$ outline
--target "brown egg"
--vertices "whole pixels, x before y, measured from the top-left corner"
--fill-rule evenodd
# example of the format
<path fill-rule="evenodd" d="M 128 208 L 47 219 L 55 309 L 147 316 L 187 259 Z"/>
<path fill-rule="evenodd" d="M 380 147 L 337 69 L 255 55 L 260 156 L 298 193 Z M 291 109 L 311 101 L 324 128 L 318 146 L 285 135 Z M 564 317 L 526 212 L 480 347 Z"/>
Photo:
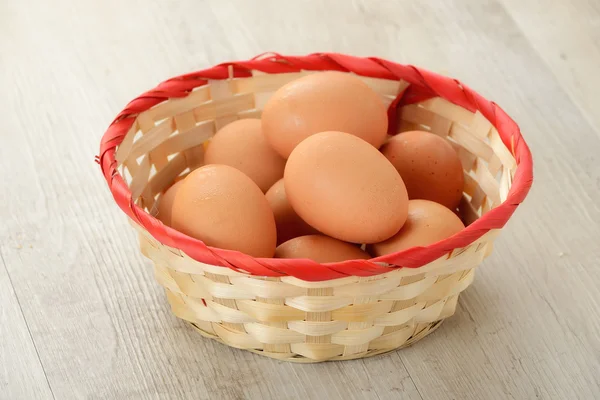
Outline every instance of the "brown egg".
<path fill-rule="evenodd" d="M 375 243 L 386 239 L 397 233 L 407 219 L 408 199 L 406 189 L 400 176 L 393 166 L 377 149 L 355 136 L 340 132 L 322 132 L 307 138 L 294 149 L 287 162 L 284 174 L 284 185 L 290 204 L 302 219 L 322 233 L 344 241 L 356 243 Z"/>
<path fill-rule="evenodd" d="M 176 193 L 183 182 L 183 179 L 176 182 L 169 188 L 159 197 L 158 204 L 158 209 L 157 218 L 161 221 L 167 226 L 171 226 L 172 212 L 173 204 Z"/>
<path fill-rule="evenodd" d="M 277 243 L 280 244 L 296 237 L 317 233 L 317 230 L 311 227 L 299 217 L 290 204 L 287 198 L 284 185 L 284 181 L 282 178 L 270 188 L 265 195 L 274 215 L 277 228 Z"/>
<path fill-rule="evenodd" d="M 397 135 L 385 143 L 381 150 L 384 154 L 396 168 L 404 180 L 410 199 L 424 199 L 437 202 L 451 209 L 455 209 L 459 204 L 463 192 L 464 180 L 462 165 L 457 153 L 449 142 L 441 137 L 431 133 L 422 131 L 408 131 Z"/>
<path fill-rule="evenodd" d="M 237 169 L 224 165 L 206 165 L 191 172 L 177 191 L 173 205 L 172 224 L 174 228 L 188 235 L 203 241 L 207 245 L 220 248 L 240 251 L 255 257 L 272 257 L 276 246 L 276 229 L 273 214 L 263 193 L 253 181 Z"/>
<path fill-rule="evenodd" d="M 375 256 L 379 256 L 400 251 L 417 246 L 426 246 L 447 238 L 462 230 L 464 226 L 460 219 L 452 211 L 440 204 L 427 200 L 410 200 L 408 207 L 408 217 L 406 222 L 402 228 L 397 234 L 385 241 L 369 246 L 369 252 Z"/>
<path fill-rule="evenodd" d="M 275 258 L 306 258 L 321 263 L 339 262 L 347 260 L 368 259 L 372 257 L 357 246 L 323 235 L 309 235 L 293 238 L 278 246 L 275 252 Z"/>
<path fill-rule="evenodd" d="M 261 130 L 261 121 L 257 119 L 242 119 L 233 122 L 220 129 L 211 140 L 206 150 L 205 159 L 205 164 L 222 164 L 231 166 L 243 172 L 248 176 L 265 192 L 278 180 L 282 178 L 285 164 L 285 160 L 269 146 Z"/>
<path fill-rule="evenodd" d="M 378 148 L 385 140 L 388 126 L 387 111 L 379 95 L 353 74 L 332 71 L 308 75 L 287 84 L 274 93 L 265 106 L 262 115 L 263 131 L 271 146 L 286 159 L 301 141 L 313 134 L 325 131 L 339 131 L 346 132 L 361 138 Z"/>

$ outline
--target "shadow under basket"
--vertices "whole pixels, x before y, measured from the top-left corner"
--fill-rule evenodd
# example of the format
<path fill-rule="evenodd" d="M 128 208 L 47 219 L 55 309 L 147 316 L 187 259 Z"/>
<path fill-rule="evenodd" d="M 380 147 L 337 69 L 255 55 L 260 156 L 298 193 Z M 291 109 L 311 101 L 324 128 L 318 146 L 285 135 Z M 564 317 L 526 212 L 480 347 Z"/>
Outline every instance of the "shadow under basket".
<path fill-rule="evenodd" d="M 228 63 L 168 80 L 129 103 L 110 126 L 103 138 L 98 160 L 115 200 L 138 230 L 142 253 L 154 262 L 156 280 L 164 287 L 174 315 L 191 323 L 203 335 L 231 346 L 286 361 L 313 362 L 367 357 L 410 345 L 429 334 L 454 313 L 459 294 L 473 282 L 475 268 L 491 253 L 494 239 L 527 194 L 532 183 L 532 158 L 516 124 L 497 106 L 459 82 L 418 68 L 378 59 L 319 53 L 299 57 L 268 54 L 246 61 Z M 322 70 L 335 70 L 355 74 L 377 92 L 389 108 L 389 134 L 415 129 L 429 131 L 447 139 L 457 150 L 464 168 L 465 188 L 459 212 L 467 227 L 452 237 L 424 248 L 415 248 L 373 259 L 321 264 L 305 260 L 258 259 L 233 251 L 213 248 L 165 226 L 154 217 L 161 193 L 175 181 L 203 163 L 205 145 L 219 128 L 239 118 L 259 118 L 265 102 L 281 86 L 299 77 Z"/>

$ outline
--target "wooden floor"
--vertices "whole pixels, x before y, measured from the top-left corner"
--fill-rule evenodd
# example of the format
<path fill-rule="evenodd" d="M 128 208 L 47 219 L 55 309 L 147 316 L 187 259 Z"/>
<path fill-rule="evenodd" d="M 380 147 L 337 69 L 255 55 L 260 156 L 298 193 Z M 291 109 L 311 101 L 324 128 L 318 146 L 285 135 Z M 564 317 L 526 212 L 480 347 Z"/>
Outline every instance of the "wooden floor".
<path fill-rule="evenodd" d="M 35 0 L 17 1 L 0 1 L 0 173 L 3 189 L 0 196 L 0 399 L 448 399 L 600 399 L 600 2 L 596 0 L 535 0 L 257 1 Z M 298 366 L 267 359 L 207 341 L 172 316 L 148 262 L 137 252 L 135 234 L 111 197 L 94 160 L 102 132 L 127 101 L 166 78 L 228 60 L 248 58 L 266 50 L 298 55 L 322 50 L 376 56 L 420 66 L 458 78 L 502 106 L 517 121 L 534 153 L 536 181 L 529 197 L 499 238 L 494 254 L 479 268 L 475 282 L 460 298 L 457 313 L 435 333 L 413 347 L 366 360 Z"/>

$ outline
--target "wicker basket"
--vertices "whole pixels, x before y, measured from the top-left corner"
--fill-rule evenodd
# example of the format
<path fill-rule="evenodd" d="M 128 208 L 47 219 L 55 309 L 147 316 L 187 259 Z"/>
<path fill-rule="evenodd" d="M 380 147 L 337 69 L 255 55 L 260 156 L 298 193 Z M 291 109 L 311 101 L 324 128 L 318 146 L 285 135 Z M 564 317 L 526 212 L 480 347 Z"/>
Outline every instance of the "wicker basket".
<path fill-rule="evenodd" d="M 491 252 L 493 240 L 527 194 L 532 183 L 532 161 L 530 152 L 516 124 L 498 107 L 457 81 L 413 67 L 373 58 L 359 58 L 337 54 L 314 54 L 302 57 L 287 57 L 268 53 L 248 61 L 230 63 L 171 79 L 132 101 L 117 117 L 103 137 L 98 161 L 115 199 L 138 231 L 142 252 L 154 262 L 156 278 L 165 289 L 174 314 L 190 322 L 203 335 L 231 346 L 282 360 L 305 362 L 352 359 L 375 355 L 412 344 L 435 330 L 444 319 L 453 315 L 459 294 L 472 283 L 475 269 Z M 390 134 L 415 129 L 427 130 L 448 139 L 459 153 L 465 172 L 465 189 L 460 211 L 467 228 L 455 236 L 424 248 L 415 248 L 370 260 L 350 261 L 322 265 L 304 260 L 258 259 L 233 251 L 211 248 L 164 225 L 153 217 L 160 193 L 177 179 L 203 163 L 204 145 L 219 128 L 238 118 L 259 117 L 264 104 L 272 93 L 287 82 L 318 70 L 337 70 L 356 74 L 375 90 L 389 106 Z"/>

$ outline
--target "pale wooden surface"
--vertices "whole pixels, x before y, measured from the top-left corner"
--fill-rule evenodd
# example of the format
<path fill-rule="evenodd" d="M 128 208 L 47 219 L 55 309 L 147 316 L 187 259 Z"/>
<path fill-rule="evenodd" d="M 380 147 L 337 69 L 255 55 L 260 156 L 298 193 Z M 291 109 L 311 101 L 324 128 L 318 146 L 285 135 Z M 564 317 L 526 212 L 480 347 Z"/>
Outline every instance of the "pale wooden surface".
<path fill-rule="evenodd" d="M 316 399 L 591 399 L 600 397 L 600 106 L 598 99 L 600 60 L 600 8 L 595 0 L 560 1 L 339 1 L 171 1 L 113 0 L 55 1 L 0 1 L 0 107 L 3 123 L 0 132 L 0 174 L 4 185 L 0 199 L 0 399 L 119 399 L 123 398 Z M 295 366 L 208 342 L 171 315 L 160 287 L 154 282 L 150 265 L 137 251 L 135 234 L 112 200 L 93 159 L 103 130 L 127 101 L 166 78 L 227 60 L 247 58 L 265 51 L 299 54 L 322 50 L 383 57 L 455 76 L 502 106 L 520 125 L 534 153 L 536 182 L 530 196 L 498 240 L 494 255 L 478 270 L 475 282 L 460 298 L 458 312 L 434 334 L 411 348 L 366 360 Z"/>

